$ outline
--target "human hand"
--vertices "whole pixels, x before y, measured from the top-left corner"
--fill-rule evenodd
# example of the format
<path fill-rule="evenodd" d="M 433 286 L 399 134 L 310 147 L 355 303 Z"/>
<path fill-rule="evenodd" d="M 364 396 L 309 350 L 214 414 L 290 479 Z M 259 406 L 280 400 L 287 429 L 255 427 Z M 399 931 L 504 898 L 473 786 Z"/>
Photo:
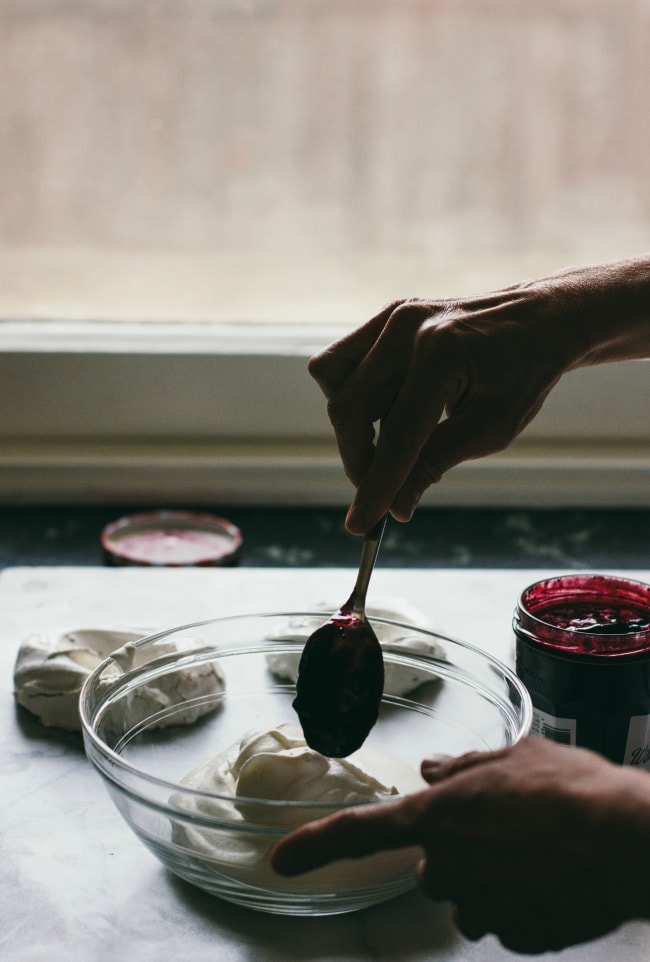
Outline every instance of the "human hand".
<path fill-rule="evenodd" d="M 294 875 L 343 857 L 357 857 L 388 849 L 421 844 L 424 853 L 418 874 L 420 885 L 429 898 L 454 902 L 457 925 L 468 938 L 475 939 L 493 931 L 507 948 L 529 953 L 553 950 L 601 936 L 629 918 L 650 916 L 646 868 L 650 854 L 650 776 L 645 772 L 614 765 L 591 752 L 530 738 L 511 748 L 489 753 L 472 753 L 453 760 L 423 762 L 422 771 L 431 787 L 388 805 L 354 807 L 301 827 L 275 846 L 273 866 L 284 875 Z"/>
<path fill-rule="evenodd" d="M 389 508 L 396 520 L 409 521 L 424 491 L 458 463 L 506 448 L 538 412 L 546 396 L 563 373 L 581 361 L 587 349 L 583 319 L 588 288 L 583 272 L 566 273 L 466 300 L 406 300 L 394 302 L 361 327 L 310 359 L 309 370 L 325 395 L 345 471 L 358 491 L 345 523 L 351 532 L 364 535 Z M 375 448 L 375 423 L 382 422 Z"/>

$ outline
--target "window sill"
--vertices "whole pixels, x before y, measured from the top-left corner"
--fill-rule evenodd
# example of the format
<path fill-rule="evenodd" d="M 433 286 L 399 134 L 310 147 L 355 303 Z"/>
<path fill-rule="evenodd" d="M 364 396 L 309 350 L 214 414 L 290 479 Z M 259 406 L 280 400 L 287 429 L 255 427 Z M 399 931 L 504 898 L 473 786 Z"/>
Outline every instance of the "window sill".
<path fill-rule="evenodd" d="M 293 506 L 308 505 L 346 506 L 352 493 L 332 441 L 214 441 L 156 442 L 69 440 L 47 441 L 10 441 L 3 444 L 0 456 L 0 503 L 115 503 L 129 501 L 150 504 L 220 503 L 237 505 L 256 504 Z M 650 462 L 647 445 L 617 442 L 552 444 L 521 439 L 504 452 L 456 467 L 423 497 L 423 506 L 520 506 L 647 507 L 650 484 Z"/>
<path fill-rule="evenodd" d="M 144 501 L 148 503 L 223 502 L 241 504 L 344 505 L 352 493 L 341 469 L 321 393 L 307 373 L 306 358 L 342 330 L 331 326 L 252 325 L 97 324 L 5 321 L 0 324 L 0 503 Z M 580 370 L 563 377 L 520 439 L 504 453 L 459 466 L 427 495 L 424 502 L 435 505 L 538 506 L 646 506 L 648 502 L 650 380 L 647 360 Z"/>

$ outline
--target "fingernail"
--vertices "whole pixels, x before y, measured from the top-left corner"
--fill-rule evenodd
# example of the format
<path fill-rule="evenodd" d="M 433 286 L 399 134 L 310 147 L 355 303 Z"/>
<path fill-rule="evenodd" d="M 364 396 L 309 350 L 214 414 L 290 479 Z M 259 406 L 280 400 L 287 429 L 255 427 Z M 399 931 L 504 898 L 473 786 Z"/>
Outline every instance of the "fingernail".
<path fill-rule="evenodd" d="M 416 491 L 411 485 L 405 485 L 399 493 L 393 505 L 393 508 L 399 516 L 397 520 L 407 522 L 411 520 L 421 498 L 421 492 Z"/>
<path fill-rule="evenodd" d="M 421 771 L 424 777 L 428 773 L 432 773 L 438 770 L 443 765 L 450 760 L 450 755 L 438 754 L 425 758 L 421 763 Z"/>
<path fill-rule="evenodd" d="M 367 530 L 365 517 L 363 512 L 353 503 L 348 510 L 345 520 L 345 527 L 348 532 L 354 534 L 365 534 Z"/>

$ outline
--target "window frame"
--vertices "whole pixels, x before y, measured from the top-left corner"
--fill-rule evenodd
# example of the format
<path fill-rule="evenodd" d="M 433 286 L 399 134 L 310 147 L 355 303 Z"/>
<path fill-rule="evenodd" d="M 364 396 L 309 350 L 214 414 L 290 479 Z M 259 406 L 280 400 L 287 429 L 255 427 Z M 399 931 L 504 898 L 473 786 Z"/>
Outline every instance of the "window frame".
<path fill-rule="evenodd" d="M 322 395 L 307 373 L 306 358 L 343 332 L 336 325 L 200 324 L 153 324 L 0 321 L 0 503 L 60 503 L 273 504 L 347 505 L 353 491 L 341 467 Z M 503 452 L 458 466 L 424 496 L 423 504 L 466 506 L 647 506 L 650 474 L 650 382 L 646 360 L 597 366 L 565 375 L 521 437 Z"/>

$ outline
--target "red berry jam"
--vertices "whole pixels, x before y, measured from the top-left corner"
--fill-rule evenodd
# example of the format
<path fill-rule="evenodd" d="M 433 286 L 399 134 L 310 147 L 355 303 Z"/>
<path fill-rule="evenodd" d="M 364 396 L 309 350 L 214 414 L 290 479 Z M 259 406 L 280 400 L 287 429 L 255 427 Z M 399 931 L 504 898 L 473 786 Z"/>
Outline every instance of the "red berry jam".
<path fill-rule="evenodd" d="M 520 631 L 542 644 L 563 651 L 595 657 L 606 657 L 631 655 L 650 651 L 650 586 L 632 580 L 596 575 L 569 575 L 537 582 L 525 590 L 520 597 L 517 613 Z"/>
<path fill-rule="evenodd" d="M 566 744 L 583 746 L 598 752 L 616 762 L 650 769 L 650 585 L 624 578 L 587 574 L 576 574 L 547 579 L 533 584 L 521 593 L 514 615 L 513 624 L 516 640 L 516 671 L 530 692 L 534 710 L 531 733 Z"/>

